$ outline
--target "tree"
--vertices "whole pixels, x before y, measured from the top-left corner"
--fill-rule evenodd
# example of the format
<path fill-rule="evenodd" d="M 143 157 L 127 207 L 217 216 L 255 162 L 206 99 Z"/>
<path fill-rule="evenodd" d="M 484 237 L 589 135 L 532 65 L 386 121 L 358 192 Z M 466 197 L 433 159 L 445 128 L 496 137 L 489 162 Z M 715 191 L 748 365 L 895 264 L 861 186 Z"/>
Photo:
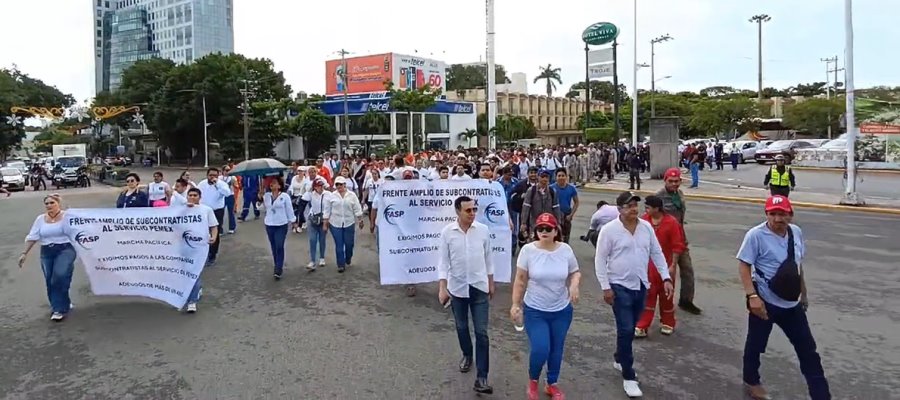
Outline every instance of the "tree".
<path fill-rule="evenodd" d="M 43 81 L 33 78 L 13 67 L 9 69 L 0 69 L 0 159 L 5 160 L 12 151 L 19 148 L 21 142 L 25 137 L 25 132 L 22 124 L 12 125 L 8 123 L 10 117 L 23 119 L 32 116 L 26 113 L 11 114 L 11 106 L 26 106 L 54 108 L 71 106 L 75 101 L 71 95 L 62 93 L 56 87 L 47 85 Z"/>
<path fill-rule="evenodd" d="M 470 89 L 483 88 L 487 86 L 486 79 L 486 66 L 482 64 L 471 65 L 453 64 L 446 71 L 446 86 L 448 91 L 460 91 Z M 500 83 L 504 83 L 509 81 L 505 70 L 502 65 L 495 65 L 495 82 Z"/>
<path fill-rule="evenodd" d="M 840 116 L 845 112 L 845 103 L 843 98 L 834 98 L 830 99 L 818 98 L 812 98 L 784 107 L 783 125 L 802 132 L 815 134 L 821 137 L 824 137 L 830 125 L 833 132 L 840 132 Z"/>
<path fill-rule="evenodd" d="M 790 87 L 785 91 L 789 96 L 811 97 L 825 94 L 826 82 L 816 82 L 809 84 L 805 84 L 799 83 L 795 86 Z"/>
<path fill-rule="evenodd" d="M 297 118 L 288 121 L 285 127 L 286 131 L 292 135 L 300 136 L 304 139 L 305 151 L 308 156 L 321 154 L 328 150 L 336 141 L 338 134 L 334 127 L 334 123 L 333 118 L 326 115 L 317 109 L 314 108 L 308 104 L 299 114 Z"/>
<path fill-rule="evenodd" d="M 687 125 L 701 135 L 719 137 L 723 135 L 728 139 L 734 133 L 735 135 L 758 129 L 759 119 L 762 115 L 761 107 L 756 101 L 749 98 L 736 98 L 724 100 L 708 100 L 700 102 L 694 104 L 692 115 Z"/>
<path fill-rule="evenodd" d="M 496 122 L 495 131 L 500 140 L 507 141 L 515 141 L 521 139 L 535 138 L 536 134 L 536 128 L 531 120 L 522 116 L 505 115 L 499 116 Z M 484 119 L 486 126 L 486 117 Z"/>
<path fill-rule="evenodd" d="M 411 90 L 400 90 L 394 89 L 393 83 L 389 81 L 385 85 L 390 95 L 390 109 L 407 113 L 408 131 L 411 135 L 414 143 L 418 139 L 413 131 L 413 123 L 412 112 L 422 113 L 435 104 L 436 100 L 441 94 L 441 89 L 433 89 L 427 85 L 423 87 Z M 407 151 L 412 153 L 417 146 L 412 143 L 407 143 Z M 424 151 L 424 131 L 421 138 L 422 148 Z"/>
<path fill-rule="evenodd" d="M 592 80 L 590 83 L 590 95 L 592 100 L 597 100 L 612 104 L 614 103 L 615 95 L 615 91 L 612 83 L 607 81 Z M 577 90 L 583 90 L 586 84 L 582 81 L 574 84 L 570 87 L 569 92 L 565 96 L 569 98 L 574 98 L 578 96 Z M 629 97 L 625 84 L 620 84 L 618 89 L 620 102 L 625 102 Z"/>
<path fill-rule="evenodd" d="M 471 139 L 476 138 L 474 137 L 478 136 L 478 131 L 473 129 L 468 128 L 464 131 L 459 133 L 458 135 L 461 140 L 465 139 L 467 145 L 471 146 Z"/>
<path fill-rule="evenodd" d="M 612 127 L 612 122 L 606 114 L 600 111 L 594 111 L 590 113 L 590 119 L 587 125 L 588 128 Z M 577 116 L 576 123 L 576 129 L 580 130 L 584 130 L 585 128 L 584 114 Z"/>
<path fill-rule="evenodd" d="M 552 96 L 554 90 L 556 90 L 556 83 L 562 84 L 560 75 L 561 69 L 559 68 L 554 68 L 550 63 L 545 67 L 540 67 L 540 72 L 538 76 L 534 79 L 534 84 L 541 80 L 546 80 L 546 92 L 548 97 Z"/>

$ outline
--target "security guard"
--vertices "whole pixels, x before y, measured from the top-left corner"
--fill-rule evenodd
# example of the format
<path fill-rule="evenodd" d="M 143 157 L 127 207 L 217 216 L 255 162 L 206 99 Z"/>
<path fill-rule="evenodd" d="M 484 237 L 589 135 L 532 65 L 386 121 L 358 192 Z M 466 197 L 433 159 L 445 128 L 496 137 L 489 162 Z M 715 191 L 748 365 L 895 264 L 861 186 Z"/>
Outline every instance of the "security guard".
<path fill-rule="evenodd" d="M 791 168 L 785 165 L 785 159 L 783 155 L 778 155 L 775 157 L 776 165 L 771 167 L 764 179 L 764 186 L 770 189 L 771 196 L 780 195 L 788 198 L 790 192 L 795 188 L 795 178 Z"/>

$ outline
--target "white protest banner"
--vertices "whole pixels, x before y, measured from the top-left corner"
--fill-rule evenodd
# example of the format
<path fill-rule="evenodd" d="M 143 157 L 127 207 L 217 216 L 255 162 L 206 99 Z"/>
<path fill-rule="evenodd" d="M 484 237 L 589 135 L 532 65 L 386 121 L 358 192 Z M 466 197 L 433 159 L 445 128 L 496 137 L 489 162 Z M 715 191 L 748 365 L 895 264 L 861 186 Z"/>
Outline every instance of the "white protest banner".
<path fill-rule="evenodd" d="M 427 181 L 422 180 L 388 181 L 379 187 L 381 199 L 377 219 L 381 284 L 407 284 L 438 281 L 437 268 L 439 257 L 440 232 L 445 226 L 456 221 L 454 202 L 456 198 L 465 195 L 475 199 L 478 210 L 476 220 L 488 226 L 491 232 L 492 254 L 495 269 L 494 278 L 495 282 L 510 282 L 512 265 L 511 252 L 511 233 L 505 193 L 501 185 L 497 182 L 476 179 L 465 181 L 451 181 L 447 180 Z"/>
<path fill-rule="evenodd" d="M 162 207 L 156 208 L 92 209 L 71 209 L 66 211 L 67 230 L 71 241 L 84 265 L 93 293 L 97 295 L 122 295 L 147 297 L 160 300 L 178 308 L 183 306 L 205 264 L 208 250 L 209 229 L 205 214 L 198 208 L 180 207 Z"/>

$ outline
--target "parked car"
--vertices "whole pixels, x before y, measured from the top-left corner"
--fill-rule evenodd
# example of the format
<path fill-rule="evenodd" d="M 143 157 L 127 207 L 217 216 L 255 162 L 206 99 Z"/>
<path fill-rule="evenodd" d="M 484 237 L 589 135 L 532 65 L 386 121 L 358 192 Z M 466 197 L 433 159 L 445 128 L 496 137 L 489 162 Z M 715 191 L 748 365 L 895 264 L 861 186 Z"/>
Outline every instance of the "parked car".
<path fill-rule="evenodd" d="M 2 175 L 3 187 L 10 191 L 20 191 L 25 189 L 26 184 L 24 175 L 18 168 L 10 167 L 0 168 L 0 175 Z"/>
<path fill-rule="evenodd" d="M 768 162 L 774 162 L 777 155 L 784 155 L 786 163 L 790 163 L 798 149 L 813 148 L 816 146 L 806 141 L 798 140 L 781 140 L 773 143 L 762 150 L 756 151 L 756 162 L 760 164 L 764 164 Z"/>

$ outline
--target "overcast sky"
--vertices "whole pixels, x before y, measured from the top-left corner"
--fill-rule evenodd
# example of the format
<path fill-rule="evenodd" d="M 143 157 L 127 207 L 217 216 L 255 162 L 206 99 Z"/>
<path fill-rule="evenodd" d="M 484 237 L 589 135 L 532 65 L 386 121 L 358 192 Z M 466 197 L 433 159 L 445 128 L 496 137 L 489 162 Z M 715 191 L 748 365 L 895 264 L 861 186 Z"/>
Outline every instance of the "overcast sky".
<path fill-rule="evenodd" d="M 844 0 L 638 0 L 638 62 L 650 62 L 650 39 L 668 33 L 675 39 L 657 46 L 656 77 L 673 76 L 658 83 L 658 88 L 672 91 L 701 89 L 715 84 L 756 89 L 756 26 L 747 19 L 757 13 L 768 13 L 773 19 L 764 25 L 764 86 L 785 87 L 802 82 L 825 81 L 825 64 L 818 60 L 838 54 L 844 66 Z M 295 90 L 324 93 L 324 62 L 342 47 L 358 55 L 389 52 L 430 56 L 450 63 L 477 62 L 485 53 L 485 0 L 380 0 L 344 0 L 337 2 L 287 0 L 235 0 L 235 51 L 251 57 L 270 57 Z M 614 0 L 496 0 L 496 60 L 511 72 L 525 72 L 532 80 L 540 66 L 550 63 L 562 69 L 561 95 L 584 75 L 583 43 L 579 40 L 583 29 L 594 22 L 609 21 L 620 27 L 620 81 L 632 89 L 633 22 L 632 1 Z M 0 0 L 0 9 L 5 10 L 0 35 L 3 39 L 0 66 L 18 65 L 21 70 L 83 100 L 94 95 L 93 30 L 92 0 Z M 900 54 L 895 50 L 900 36 L 900 0 L 855 0 L 855 74 L 857 87 L 900 84 Z M 650 69 L 639 71 L 639 88 L 650 88 Z M 529 92 L 541 94 L 543 85 L 530 83 Z"/>

